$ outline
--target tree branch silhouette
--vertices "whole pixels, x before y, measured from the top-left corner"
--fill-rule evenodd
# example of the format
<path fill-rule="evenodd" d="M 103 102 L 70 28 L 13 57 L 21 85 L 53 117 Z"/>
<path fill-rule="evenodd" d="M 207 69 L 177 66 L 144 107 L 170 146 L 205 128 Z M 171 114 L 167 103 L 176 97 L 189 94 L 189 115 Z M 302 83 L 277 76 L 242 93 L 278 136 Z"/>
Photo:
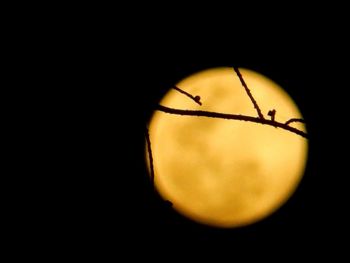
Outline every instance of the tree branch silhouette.
<path fill-rule="evenodd" d="M 153 158 L 151 146 L 150 136 L 149 135 L 149 131 L 147 127 L 146 128 L 145 134 L 146 138 L 147 146 L 149 159 L 150 167 L 151 179 L 152 187 L 154 187 L 154 173 Z"/>
<path fill-rule="evenodd" d="M 256 109 L 258 114 L 259 118 L 264 119 L 264 117 L 257 103 L 251 93 L 250 90 L 244 80 L 238 68 L 236 67 L 234 67 L 234 70 L 239 78 L 242 85 L 245 89 L 246 92 L 253 104 L 255 109 Z"/>
<path fill-rule="evenodd" d="M 235 114 L 230 114 L 214 112 L 198 110 L 187 110 L 171 108 L 162 105 L 158 105 L 156 109 L 163 112 L 171 114 L 186 116 L 191 116 L 204 117 L 224 119 L 231 120 L 236 120 L 252 122 L 275 127 L 281 128 L 288 131 L 292 132 L 305 138 L 308 138 L 308 134 L 296 128 L 289 126 L 284 123 L 278 122 L 274 120 L 262 119 L 259 117 L 255 117 L 243 115 Z"/>
<path fill-rule="evenodd" d="M 285 122 L 286 125 L 288 125 L 293 122 L 299 122 L 304 123 L 306 122 L 302 119 L 296 118 L 292 118 Z"/>
<path fill-rule="evenodd" d="M 187 92 L 181 89 L 176 86 L 173 86 L 173 90 L 174 89 L 190 98 L 198 104 L 201 105 L 203 104 L 200 102 L 200 96 L 194 96 Z"/>
<path fill-rule="evenodd" d="M 154 170 L 153 157 L 152 151 L 150 138 L 149 131 L 146 125 L 145 135 L 147 144 L 147 145 L 149 160 L 150 166 L 150 170 L 151 184 L 153 189 L 155 188 L 155 184 L 154 180 L 155 176 Z M 167 206 L 171 207 L 173 204 L 172 202 L 168 200 L 164 200 L 164 202 Z"/>
<path fill-rule="evenodd" d="M 288 131 L 308 139 L 308 134 L 305 132 L 294 127 L 289 126 L 290 123 L 297 122 L 305 123 L 304 119 L 296 118 L 292 118 L 285 122 L 286 123 L 279 122 L 275 120 L 276 110 L 274 109 L 270 110 L 268 113 L 271 119 L 265 119 L 258 105 L 243 78 L 238 68 L 234 66 L 234 70 L 239 78 L 241 83 L 245 90 L 248 96 L 252 102 L 258 114 L 258 117 L 254 117 L 245 115 L 235 114 L 231 114 L 215 112 L 199 110 L 188 110 L 171 108 L 161 105 L 157 105 L 155 110 L 157 110 L 165 113 L 183 116 L 202 117 L 214 118 L 230 120 L 235 120 L 251 122 L 270 126 Z M 150 169 L 152 185 L 154 188 L 154 173 L 153 160 L 150 137 L 148 130 L 146 126 L 146 138 L 148 149 L 148 153 L 150 165 Z M 198 104 L 203 105 L 200 101 L 200 96 L 194 96 L 176 86 L 173 86 L 174 89 L 190 98 Z"/>

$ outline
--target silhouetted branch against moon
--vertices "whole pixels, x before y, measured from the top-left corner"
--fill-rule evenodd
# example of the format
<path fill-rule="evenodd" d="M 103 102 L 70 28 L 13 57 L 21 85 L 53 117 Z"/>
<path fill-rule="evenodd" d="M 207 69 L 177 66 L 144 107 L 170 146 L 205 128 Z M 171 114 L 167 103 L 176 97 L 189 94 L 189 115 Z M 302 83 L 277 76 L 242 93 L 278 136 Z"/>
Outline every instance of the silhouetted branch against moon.
<path fill-rule="evenodd" d="M 145 133 L 146 138 L 148 153 L 149 161 L 150 165 L 150 169 L 152 186 L 154 187 L 154 168 L 152 151 L 150 137 L 148 128 L 146 126 L 146 135 Z M 203 104 L 200 101 L 200 96 L 194 96 L 187 92 L 181 89 L 176 86 L 173 86 L 173 90 L 174 89 L 190 98 L 198 104 L 201 105 Z M 170 200 L 169 202 L 171 203 Z"/>
<path fill-rule="evenodd" d="M 149 133 L 149 131 L 147 127 L 146 128 L 145 133 L 147 145 L 149 161 L 150 165 L 151 181 L 153 188 L 154 186 L 154 173 L 153 158 L 151 144 Z"/>
<path fill-rule="evenodd" d="M 147 144 L 147 145 L 149 161 L 150 166 L 151 182 L 153 189 L 155 188 L 155 184 L 154 180 L 155 176 L 154 169 L 153 156 L 152 151 L 150 138 L 149 133 L 149 131 L 146 125 L 145 135 Z M 171 201 L 167 200 L 165 200 L 165 204 L 170 207 L 173 205 Z"/>
<path fill-rule="evenodd" d="M 248 96 L 252 102 L 254 106 L 254 107 L 257 111 L 259 118 L 264 119 L 264 117 L 257 103 L 251 93 L 250 90 L 244 80 L 238 68 L 236 67 L 234 67 L 234 70 L 239 78 L 242 85 L 245 89 L 246 92 Z"/>
<path fill-rule="evenodd" d="M 268 116 L 270 116 L 272 121 L 276 120 L 275 119 L 276 114 L 276 110 L 274 108 L 272 111 L 271 109 L 268 113 Z"/>
<path fill-rule="evenodd" d="M 261 119 L 260 117 L 255 117 L 243 115 L 233 114 L 229 114 L 214 112 L 205 111 L 197 110 L 187 110 L 177 109 L 166 107 L 158 104 L 157 110 L 167 113 L 172 114 L 185 116 L 189 116 L 206 117 L 223 119 L 232 120 L 236 120 L 252 122 L 271 126 L 281 128 L 288 131 L 292 132 L 305 138 L 309 138 L 308 137 L 307 133 L 290 126 L 286 125 L 285 123 L 277 122 L 274 120 Z"/>
<path fill-rule="evenodd" d="M 181 89 L 176 86 L 173 86 L 173 90 L 174 89 L 190 98 L 198 104 L 201 105 L 203 104 L 200 102 L 200 96 L 196 95 L 198 96 L 194 96 L 187 92 Z"/>
<path fill-rule="evenodd" d="M 236 66 L 234 70 L 239 78 L 243 87 L 245 88 L 247 94 L 251 100 L 259 116 L 260 117 L 255 117 L 243 115 L 235 114 L 228 114 L 215 112 L 196 110 L 189 110 L 170 108 L 165 106 L 159 105 L 156 108 L 156 110 L 161 111 L 165 113 L 186 116 L 204 117 L 244 121 L 252 122 L 260 124 L 267 125 L 283 129 L 290 132 L 294 133 L 305 138 L 308 138 L 308 134 L 296 128 L 289 126 L 290 123 L 297 122 L 305 123 L 304 119 L 294 118 L 290 119 L 284 123 L 279 122 L 275 121 L 275 117 L 276 111 L 275 109 L 269 111 L 268 114 L 271 118 L 271 120 L 265 119 L 257 103 L 252 95 L 239 70 Z M 152 185 L 154 185 L 154 171 L 152 151 L 149 133 L 147 126 L 146 128 L 146 138 L 150 165 L 150 169 Z M 173 86 L 173 90 L 174 89 L 190 98 L 196 102 L 197 104 L 202 105 L 199 96 L 194 96 L 187 92 L 181 89 L 176 86 Z"/>
<path fill-rule="evenodd" d="M 296 122 L 305 123 L 300 113 L 289 97 L 281 92 L 282 88 L 272 83 L 266 84 L 263 80 L 259 88 L 259 98 L 261 105 L 274 105 L 264 111 L 265 117 L 242 76 L 242 73 L 250 84 L 266 78 L 249 70 L 233 68 L 240 81 L 235 80 L 233 69 L 225 67 L 221 69 L 212 69 L 195 76 L 191 76 L 179 84 L 191 92 L 198 92 L 203 97 L 211 97 L 219 93 L 218 100 L 222 99 L 219 112 L 211 108 L 210 100 L 206 109 L 201 108 L 187 109 L 188 102 L 173 91 L 162 103 L 154 106 L 155 116 L 146 129 L 146 142 L 147 148 L 145 152 L 149 162 L 149 171 L 153 189 L 158 191 L 165 201 L 171 198 L 172 202 L 164 201 L 166 205 L 170 206 L 174 203 L 175 210 L 195 221 L 213 226 L 228 227 L 234 227 L 254 223 L 271 214 L 272 210 L 277 209 L 292 193 L 290 189 L 295 188 L 302 175 L 307 149 L 307 141 L 289 134 L 289 132 L 308 139 L 308 135 L 303 127 L 289 124 Z M 250 126 L 235 122 L 234 128 L 239 137 L 227 135 L 231 128 L 226 127 L 227 122 L 213 123 L 216 127 L 192 144 L 191 140 L 186 141 L 181 139 L 195 137 L 199 128 L 208 124 L 204 119 L 198 123 L 194 117 L 241 121 L 274 127 L 285 131 L 273 133 L 272 129 L 257 128 L 252 130 Z M 238 104 L 236 109 L 252 110 L 250 102 L 245 101 L 247 94 L 257 113 L 251 116 L 240 114 L 223 113 L 232 111 L 232 100 Z M 237 160 L 245 165 L 230 169 L 216 169 L 218 157 L 229 165 L 235 166 Z M 200 96 L 194 96 L 176 86 L 171 87 L 200 105 Z M 237 152 L 232 153 L 232 147 L 244 147 L 248 141 L 250 143 L 244 156 Z M 238 189 L 233 193 L 228 182 L 233 183 L 238 182 L 247 186 L 242 190 Z M 250 169 L 256 167 L 262 162 L 266 166 L 266 170 L 263 174 L 259 169 Z M 237 95 L 231 88 L 241 88 L 241 84 L 246 91 Z M 215 184 L 211 187 L 206 187 L 214 178 L 216 172 L 223 175 L 215 177 Z M 277 116 L 285 116 L 291 114 L 294 118 L 278 120 Z M 251 196 L 257 193 L 259 189 L 255 204 L 251 204 Z M 268 141 L 269 152 L 260 151 L 260 147 L 265 147 Z M 179 133 L 179 140 L 173 140 L 174 133 Z M 257 211 L 255 207 L 267 207 L 264 211 Z M 157 169 L 157 182 L 155 178 L 154 163 Z M 169 118 L 167 114 L 178 115 L 179 117 Z M 283 149 L 291 154 L 280 154 Z M 254 182 L 250 180 L 245 182 L 246 178 L 254 178 Z M 216 76 L 209 80 L 204 76 Z M 272 197 L 269 193 L 273 191 L 277 193 Z M 188 153 L 185 158 L 181 158 L 184 152 Z M 157 140 L 156 147 L 150 144 Z M 153 159 L 153 154 L 162 158 Z M 231 200 L 237 200 L 237 204 L 232 204 Z M 213 159 L 212 152 L 218 153 Z M 208 175 L 202 172 L 208 169 Z M 242 206 L 241 212 L 236 208 Z M 275 135 L 272 139 L 270 132 Z M 286 163 L 290 164 L 285 170 Z M 186 121 L 186 117 L 192 117 Z M 168 107 L 169 103 L 174 106 Z"/>
<path fill-rule="evenodd" d="M 293 122 L 298 122 L 305 123 L 305 120 L 297 118 L 292 118 L 285 122 L 286 125 L 288 125 Z"/>

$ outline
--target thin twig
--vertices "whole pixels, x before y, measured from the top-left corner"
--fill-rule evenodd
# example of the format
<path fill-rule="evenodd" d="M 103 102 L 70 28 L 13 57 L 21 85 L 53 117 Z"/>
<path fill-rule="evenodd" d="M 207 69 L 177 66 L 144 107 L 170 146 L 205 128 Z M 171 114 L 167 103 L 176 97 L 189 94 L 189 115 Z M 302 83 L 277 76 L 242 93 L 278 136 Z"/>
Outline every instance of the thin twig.
<path fill-rule="evenodd" d="M 309 138 L 308 137 L 307 133 L 297 129 L 289 126 L 284 123 L 274 121 L 266 119 L 262 119 L 259 117 L 254 117 L 250 116 L 233 114 L 229 114 L 214 112 L 205 111 L 197 110 L 187 110 L 177 109 L 166 107 L 161 105 L 157 105 L 157 110 L 167 113 L 172 114 L 188 116 L 206 117 L 223 119 L 234 120 L 238 120 L 252 122 L 281 128 L 288 131 L 292 132 L 305 138 Z"/>
<path fill-rule="evenodd" d="M 252 102 L 254 106 L 254 107 L 257 111 L 259 118 L 264 119 L 264 117 L 257 103 L 251 93 L 240 72 L 238 68 L 236 67 L 234 67 L 234 70 L 239 78 L 242 85 L 244 87 L 247 94 Z"/>
<path fill-rule="evenodd" d="M 196 102 L 197 104 L 202 105 L 202 103 L 200 101 L 200 96 L 194 96 L 187 92 L 181 89 L 176 86 L 173 86 L 173 90 L 174 89 L 190 98 Z"/>
<path fill-rule="evenodd" d="M 268 116 L 270 116 L 272 121 L 275 121 L 276 111 L 274 108 L 272 111 L 271 109 L 268 113 Z"/>
<path fill-rule="evenodd" d="M 305 120 L 303 119 L 296 118 L 292 118 L 284 123 L 286 124 L 284 125 L 288 125 L 293 122 L 298 122 L 305 123 Z"/>
<path fill-rule="evenodd" d="M 146 128 L 146 137 L 148 152 L 149 160 L 150 164 L 151 180 L 152 185 L 154 188 L 154 173 L 153 158 L 151 146 L 150 136 L 149 135 L 149 131 L 147 127 Z"/>

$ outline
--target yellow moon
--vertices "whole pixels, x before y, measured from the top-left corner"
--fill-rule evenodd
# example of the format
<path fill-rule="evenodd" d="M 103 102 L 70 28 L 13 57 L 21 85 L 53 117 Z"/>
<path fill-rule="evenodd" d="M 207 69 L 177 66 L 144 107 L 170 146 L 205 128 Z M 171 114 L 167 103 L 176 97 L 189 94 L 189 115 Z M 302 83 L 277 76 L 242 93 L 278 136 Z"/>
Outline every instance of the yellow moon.
<path fill-rule="evenodd" d="M 307 140 L 297 134 L 275 127 L 250 122 L 202 117 L 174 115 L 155 110 L 149 125 L 149 130 L 155 175 L 155 187 L 163 198 L 173 203 L 173 208 L 186 217 L 202 224 L 227 228 L 245 226 L 259 221 L 270 215 L 283 205 L 292 195 L 300 182 L 303 175 L 307 156 Z M 176 86 L 194 96 L 200 96 L 202 104 L 201 106 L 183 94 L 174 89 L 170 90 L 159 104 L 172 108 L 211 111 L 223 113 L 248 115 L 256 117 L 257 113 L 239 79 L 232 68 L 223 67 L 205 70 L 192 75 L 179 82 Z M 283 123 L 291 118 L 303 118 L 290 96 L 278 85 L 263 75 L 247 69 L 239 69 L 242 75 L 265 118 L 271 119 L 267 112 L 276 109 L 275 120 Z M 293 123 L 289 125 L 306 131 L 303 123 Z"/>

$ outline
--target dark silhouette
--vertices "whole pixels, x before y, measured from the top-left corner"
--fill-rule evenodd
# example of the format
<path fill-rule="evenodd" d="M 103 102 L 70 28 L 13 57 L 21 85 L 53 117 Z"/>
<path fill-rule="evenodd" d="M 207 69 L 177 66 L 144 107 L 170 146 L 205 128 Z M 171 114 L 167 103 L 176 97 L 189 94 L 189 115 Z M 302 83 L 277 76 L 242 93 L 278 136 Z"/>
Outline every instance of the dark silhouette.
<path fill-rule="evenodd" d="M 257 103 L 253 97 L 251 93 L 242 76 L 238 68 L 236 67 L 234 67 L 234 70 L 239 78 L 243 87 L 244 87 L 247 94 L 251 100 L 254 106 L 254 107 L 257 111 L 259 118 L 264 119 L 263 115 Z"/>
<path fill-rule="evenodd" d="M 154 173 L 153 158 L 151 146 L 150 136 L 149 135 L 149 131 L 147 127 L 146 128 L 146 137 L 148 153 L 150 165 L 151 181 L 153 188 L 154 186 Z"/>
<path fill-rule="evenodd" d="M 294 118 L 289 119 L 291 120 L 286 121 L 285 125 L 286 124 L 287 125 L 293 122 L 299 122 L 304 123 L 306 122 L 302 119 Z"/>
<path fill-rule="evenodd" d="M 297 122 L 305 123 L 304 119 L 292 118 L 284 123 L 279 122 L 275 121 L 276 110 L 274 109 L 269 111 L 267 115 L 271 117 L 271 120 L 265 119 L 260 109 L 251 92 L 245 82 L 238 68 L 234 66 L 234 70 L 239 78 L 243 87 L 245 88 L 247 94 L 251 100 L 258 114 L 258 117 L 255 117 L 237 114 L 229 114 L 214 112 L 198 110 L 191 110 L 177 109 L 171 108 L 161 105 L 157 105 L 156 109 L 165 113 L 186 116 L 205 117 L 214 118 L 218 118 L 230 120 L 236 120 L 252 122 L 264 125 L 269 125 L 274 127 L 283 129 L 296 134 L 303 137 L 307 139 L 308 138 L 308 134 L 294 127 L 289 126 L 290 123 Z M 153 158 L 151 148 L 151 144 L 148 130 L 146 127 L 146 138 L 148 149 L 149 161 L 150 159 L 151 180 L 154 188 L 154 181 Z M 202 105 L 199 96 L 194 96 L 183 90 L 175 86 L 173 88 L 183 94 L 190 98 L 200 105 Z"/>
<path fill-rule="evenodd" d="M 187 92 L 181 89 L 176 86 L 174 86 L 173 89 L 174 89 L 183 94 L 184 94 L 196 102 L 197 104 L 202 105 L 202 103 L 200 101 L 200 96 L 195 96 L 195 97 Z"/>
<path fill-rule="evenodd" d="M 276 111 L 274 108 L 272 111 L 271 109 L 268 113 L 268 116 L 270 116 L 272 121 L 275 121 L 275 117 Z"/>

